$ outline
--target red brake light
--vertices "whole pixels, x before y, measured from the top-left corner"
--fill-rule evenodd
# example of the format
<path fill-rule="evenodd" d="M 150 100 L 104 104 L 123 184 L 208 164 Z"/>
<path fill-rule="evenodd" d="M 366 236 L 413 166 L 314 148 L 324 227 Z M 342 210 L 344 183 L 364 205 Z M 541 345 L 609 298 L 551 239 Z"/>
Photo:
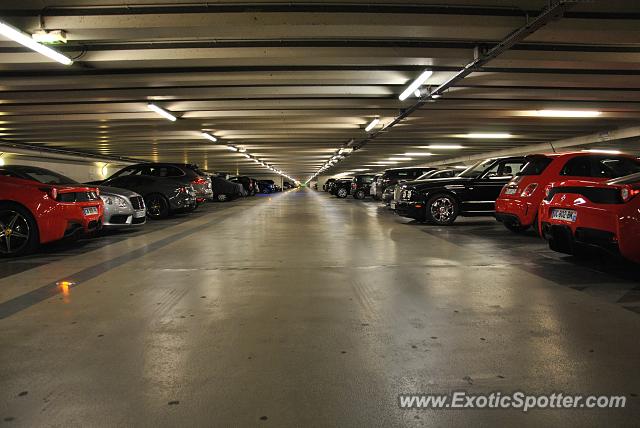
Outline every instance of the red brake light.
<path fill-rule="evenodd" d="M 633 188 L 629 187 L 623 187 L 621 190 L 621 196 L 624 202 L 628 202 L 629 201 L 639 194 L 640 194 L 640 189 Z"/>
<path fill-rule="evenodd" d="M 537 183 L 532 183 L 528 185 L 526 187 L 523 191 L 522 190 L 521 197 L 528 197 L 532 196 L 536 189 L 537 189 L 538 185 Z"/>
<path fill-rule="evenodd" d="M 192 182 L 192 183 L 198 185 L 203 185 L 207 183 L 207 181 L 206 179 L 202 177 L 199 177 Z"/>

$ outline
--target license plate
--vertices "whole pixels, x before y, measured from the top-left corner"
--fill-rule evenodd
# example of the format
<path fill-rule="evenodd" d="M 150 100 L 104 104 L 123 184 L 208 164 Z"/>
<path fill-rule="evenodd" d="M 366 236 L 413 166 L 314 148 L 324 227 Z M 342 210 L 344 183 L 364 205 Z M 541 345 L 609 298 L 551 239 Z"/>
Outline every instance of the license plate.
<path fill-rule="evenodd" d="M 563 209 L 553 209 L 551 215 L 552 219 L 562 220 L 566 221 L 575 222 L 577 217 L 577 213 L 575 210 Z"/>
<path fill-rule="evenodd" d="M 516 193 L 517 192 L 517 188 L 508 188 L 505 190 L 505 194 L 508 195 L 512 195 Z"/>
<path fill-rule="evenodd" d="M 395 202 L 391 202 L 390 204 L 390 208 L 393 209 L 397 208 L 396 207 L 396 203 Z"/>
<path fill-rule="evenodd" d="M 144 211 L 135 211 L 133 215 L 134 218 L 141 218 L 146 216 L 144 215 L 146 215 Z"/>
<path fill-rule="evenodd" d="M 96 207 L 87 207 L 83 208 L 83 213 L 85 216 L 94 215 L 98 214 L 98 208 Z"/>

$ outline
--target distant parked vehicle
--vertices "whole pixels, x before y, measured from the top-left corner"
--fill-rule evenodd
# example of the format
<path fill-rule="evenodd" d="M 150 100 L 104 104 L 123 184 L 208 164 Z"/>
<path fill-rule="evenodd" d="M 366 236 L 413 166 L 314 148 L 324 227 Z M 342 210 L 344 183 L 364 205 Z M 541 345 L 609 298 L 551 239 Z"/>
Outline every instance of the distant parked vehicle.
<path fill-rule="evenodd" d="M 533 226 L 537 228 L 538 209 L 544 197 L 544 190 L 550 183 L 569 180 L 582 180 L 594 182 L 601 182 L 635 173 L 640 171 L 640 161 L 632 156 L 578 152 L 561 154 L 539 154 L 526 156 L 526 166 L 503 189 L 496 203 L 496 218 L 503 223 L 506 228 L 514 232 L 522 232 Z"/>
<path fill-rule="evenodd" d="M 210 178 L 212 183 L 213 199 L 220 202 L 224 202 L 232 200 L 236 198 L 244 196 L 246 193 L 242 184 L 229 181 L 221 177 L 217 176 L 211 176 Z"/>
<path fill-rule="evenodd" d="M 102 181 L 90 183 L 131 190 L 143 196 L 149 218 L 154 219 L 164 218 L 175 212 L 187 212 L 195 210 L 197 206 L 197 194 L 193 186 L 193 181 L 200 181 L 200 176 L 187 168 L 181 168 L 175 164 L 138 164 L 123 168 L 107 179 Z M 200 197 L 205 194 L 201 187 Z"/>
<path fill-rule="evenodd" d="M 546 195 L 539 209 L 539 215 L 542 234 L 548 242 L 551 250 L 574 255 L 582 246 L 594 246 L 622 256 L 636 263 L 640 263 L 640 172 L 631 175 L 603 182 L 593 182 L 581 180 L 567 180 L 549 185 L 545 190 Z"/>
<path fill-rule="evenodd" d="M 375 176 L 371 174 L 362 174 L 354 176 L 354 177 L 351 183 L 351 193 L 355 199 L 363 199 L 369 195 L 371 186 L 373 182 Z"/>
<path fill-rule="evenodd" d="M 330 192 L 332 187 L 336 180 L 335 178 L 329 178 L 323 185 L 323 191 L 328 192 Z"/>
<path fill-rule="evenodd" d="M 229 181 L 241 184 L 246 192 L 247 196 L 254 196 L 258 190 L 255 181 L 249 177 L 245 176 L 236 176 L 230 178 Z"/>
<path fill-rule="evenodd" d="M 292 189 L 296 187 L 293 183 L 285 181 L 283 184 L 283 189 L 285 190 Z"/>
<path fill-rule="evenodd" d="M 260 192 L 268 194 L 277 192 L 277 188 L 274 181 L 272 180 L 261 180 L 257 183 L 259 184 Z"/>
<path fill-rule="evenodd" d="M 41 244 L 83 234 L 95 232 L 101 228 L 104 205 L 99 196 L 99 190 L 94 186 L 78 185 L 74 180 L 49 170 L 27 166 L 13 166 L 8 170 L 6 166 L 0 168 L 0 256 L 6 257 L 26 255 L 34 251 Z"/>
<path fill-rule="evenodd" d="M 407 168 L 394 168 L 385 170 L 376 187 L 377 195 L 378 193 L 380 199 L 383 199 L 383 194 L 388 187 L 393 186 L 400 182 L 414 180 L 426 173 L 438 169 L 431 167 L 411 167 Z M 391 198 L 387 197 L 387 201 L 383 201 L 388 204 L 392 198 L 392 195 Z"/>
<path fill-rule="evenodd" d="M 353 178 L 341 178 L 336 180 L 333 184 L 331 188 L 331 194 L 341 199 L 346 198 L 351 192 L 351 185 Z"/>
<path fill-rule="evenodd" d="M 402 216 L 439 225 L 451 225 L 458 216 L 492 215 L 495 211 L 495 202 L 504 186 L 520 171 L 526 162 L 525 157 L 503 157 L 501 158 L 492 158 L 479 162 L 455 177 L 406 182 L 402 184 L 400 201 L 396 207 L 396 212 Z"/>
<path fill-rule="evenodd" d="M 426 173 L 417 178 L 416 180 L 436 179 L 439 178 L 448 178 L 456 176 L 463 171 L 456 169 L 444 169 L 442 170 L 433 170 Z"/>

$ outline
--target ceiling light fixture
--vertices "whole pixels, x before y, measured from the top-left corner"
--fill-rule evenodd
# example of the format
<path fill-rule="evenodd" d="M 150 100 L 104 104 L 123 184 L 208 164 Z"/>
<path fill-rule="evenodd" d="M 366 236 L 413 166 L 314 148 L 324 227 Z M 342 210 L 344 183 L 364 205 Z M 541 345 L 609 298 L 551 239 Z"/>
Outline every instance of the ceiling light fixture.
<path fill-rule="evenodd" d="M 201 135 L 205 138 L 213 142 L 217 142 L 217 138 L 211 134 L 206 132 L 202 132 Z"/>
<path fill-rule="evenodd" d="M 246 152 L 246 148 L 242 147 L 241 147 L 237 150 L 241 153 L 245 153 Z"/>
<path fill-rule="evenodd" d="M 606 154 L 617 155 L 622 154 L 622 152 L 618 150 L 598 149 L 585 149 L 581 152 L 600 154 Z"/>
<path fill-rule="evenodd" d="M 12 26 L 3 22 L 0 22 L 0 34 L 20 44 L 64 65 L 72 65 L 74 61 L 53 49 L 41 44 L 34 40 L 31 36 Z"/>
<path fill-rule="evenodd" d="M 602 113 L 601 111 L 587 110 L 536 110 L 530 113 L 531 115 L 539 117 L 558 118 L 591 118 L 600 116 Z"/>
<path fill-rule="evenodd" d="M 404 161 L 413 160 L 412 158 L 408 157 L 391 157 L 387 159 L 390 161 Z"/>
<path fill-rule="evenodd" d="M 448 145 L 450 144 L 431 144 L 433 145 L 421 146 L 419 147 L 421 148 L 439 150 L 451 150 L 464 149 L 465 147 L 461 145 L 454 144 Z"/>
<path fill-rule="evenodd" d="M 150 102 L 147 106 L 149 109 L 155 112 L 159 115 L 173 122 L 177 120 L 177 117 L 172 114 L 168 111 Z"/>
<path fill-rule="evenodd" d="M 408 86 L 399 96 L 399 101 L 403 101 L 406 99 L 420 87 L 433 73 L 431 70 L 425 71 Z"/>
<path fill-rule="evenodd" d="M 238 148 L 237 148 L 233 146 L 230 145 L 226 146 L 228 150 L 236 152 L 238 151 Z"/>
<path fill-rule="evenodd" d="M 367 132 L 371 131 L 380 121 L 379 118 L 375 118 L 366 126 L 365 131 Z"/>
<path fill-rule="evenodd" d="M 418 157 L 431 156 L 434 154 L 427 152 L 408 152 L 403 155 L 404 156 L 414 156 Z"/>
<path fill-rule="evenodd" d="M 461 138 L 476 139 L 506 139 L 513 138 L 513 135 L 509 133 L 469 133 L 465 134 L 460 134 L 455 136 Z"/>

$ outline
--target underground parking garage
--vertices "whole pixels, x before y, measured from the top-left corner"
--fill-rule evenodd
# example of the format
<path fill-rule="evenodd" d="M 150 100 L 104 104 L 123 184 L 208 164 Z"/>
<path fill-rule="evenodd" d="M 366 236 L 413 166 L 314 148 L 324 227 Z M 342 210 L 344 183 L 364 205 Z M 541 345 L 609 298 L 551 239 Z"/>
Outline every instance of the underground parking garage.
<path fill-rule="evenodd" d="M 637 426 L 640 409 L 640 282 L 640 5 L 633 1 L 487 1 L 211 2 L 144 0 L 129 3 L 98 0 L 0 0 L 0 426 L 514 426 Z"/>

